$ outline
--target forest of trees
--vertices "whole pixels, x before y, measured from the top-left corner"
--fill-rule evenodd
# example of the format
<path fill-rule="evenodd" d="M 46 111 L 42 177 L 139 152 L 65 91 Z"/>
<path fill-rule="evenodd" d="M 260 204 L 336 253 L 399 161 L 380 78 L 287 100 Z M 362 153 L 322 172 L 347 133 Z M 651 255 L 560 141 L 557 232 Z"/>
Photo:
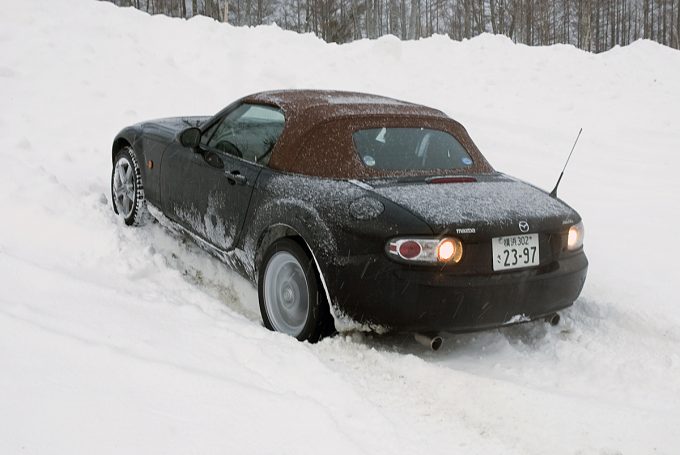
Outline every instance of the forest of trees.
<path fill-rule="evenodd" d="M 375 38 L 389 33 L 403 39 L 415 39 L 436 34 L 446 34 L 455 39 L 470 37 L 486 32 L 507 35 L 514 41 L 531 45 L 547 45 L 557 43 L 567 43 L 592 52 L 604 51 L 616 45 L 625 45 L 640 38 L 647 38 L 675 48 L 680 48 L 680 0 L 107 0 L 122 6 L 132 6 L 152 14 L 187 17 L 199 14 L 236 25 L 254 25 L 275 23 L 283 28 L 300 32 L 312 32 L 327 41 L 342 43 L 363 38 Z"/>

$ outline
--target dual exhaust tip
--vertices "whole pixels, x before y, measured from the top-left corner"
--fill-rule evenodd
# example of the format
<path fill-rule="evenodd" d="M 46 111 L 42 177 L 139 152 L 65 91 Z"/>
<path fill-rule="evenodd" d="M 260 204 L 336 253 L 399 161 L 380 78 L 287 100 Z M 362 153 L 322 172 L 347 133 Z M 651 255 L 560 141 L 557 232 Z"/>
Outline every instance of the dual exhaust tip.
<path fill-rule="evenodd" d="M 420 344 L 434 351 L 439 350 L 443 344 L 443 338 L 437 334 L 433 334 L 415 333 L 414 336 L 415 340 Z M 557 326 L 559 323 L 561 318 L 558 313 L 554 313 L 549 315 L 544 318 L 545 322 L 553 326 Z"/>

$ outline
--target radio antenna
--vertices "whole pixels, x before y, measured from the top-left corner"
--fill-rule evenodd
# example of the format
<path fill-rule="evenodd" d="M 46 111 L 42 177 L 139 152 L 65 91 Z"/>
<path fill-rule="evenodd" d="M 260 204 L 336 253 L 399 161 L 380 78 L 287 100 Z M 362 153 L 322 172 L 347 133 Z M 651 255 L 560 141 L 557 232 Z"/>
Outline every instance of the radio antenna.
<path fill-rule="evenodd" d="M 565 164 L 562 170 L 555 186 L 553 190 L 551 191 L 550 196 L 554 198 L 558 197 L 557 196 L 557 190 L 563 176 L 565 170 L 567 166 L 572 155 L 579 138 L 582 132 L 582 128 L 580 128 L 580 129 L 577 136 L 575 141 L 569 154 Z"/>

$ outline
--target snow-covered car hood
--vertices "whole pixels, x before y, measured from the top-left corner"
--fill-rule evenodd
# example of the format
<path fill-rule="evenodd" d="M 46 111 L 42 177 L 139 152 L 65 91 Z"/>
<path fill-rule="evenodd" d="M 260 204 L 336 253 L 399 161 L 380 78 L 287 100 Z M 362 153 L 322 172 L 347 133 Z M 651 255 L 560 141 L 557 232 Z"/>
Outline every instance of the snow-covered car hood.
<path fill-rule="evenodd" d="M 559 230 L 565 225 L 572 224 L 580 220 L 579 214 L 561 201 L 551 197 L 545 192 L 533 186 L 503 174 L 494 175 L 481 177 L 476 182 L 458 183 L 398 183 L 375 187 L 375 191 L 380 195 L 398 204 L 418 216 L 426 222 L 437 232 L 460 228 L 476 228 L 477 234 L 492 227 L 495 235 L 506 226 L 508 234 L 516 234 L 518 221 L 528 221 L 532 231 L 541 230 Z"/>

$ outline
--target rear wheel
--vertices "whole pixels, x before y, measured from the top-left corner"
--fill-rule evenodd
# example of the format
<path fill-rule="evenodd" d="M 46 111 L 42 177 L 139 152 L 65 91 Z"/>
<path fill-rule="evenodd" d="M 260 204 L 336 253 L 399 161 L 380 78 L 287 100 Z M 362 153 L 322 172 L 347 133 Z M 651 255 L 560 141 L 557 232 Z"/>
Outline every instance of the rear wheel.
<path fill-rule="evenodd" d="M 266 252 L 259 274 L 258 289 L 260 309 L 264 324 L 268 329 L 291 335 L 299 340 L 315 342 L 324 336 L 331 334 L 334 330 L 333 322 L 327 302 L 320 288 L 314 261 L 300 245 L 292 239 L 287 238 L 275 242 Z"/>
<path fill-rule="evenodd" d="M 134 152 L 131 147 L 124 147 L 115 155 L 111 181 L 111 190 L 113 205 L 113 209 L 116 214 L 122 217 L 127 225 L 142 225 L 146 221 L 148 214 L 146 207 L 144 192 L 142 181 L 142 172 Z"/>

